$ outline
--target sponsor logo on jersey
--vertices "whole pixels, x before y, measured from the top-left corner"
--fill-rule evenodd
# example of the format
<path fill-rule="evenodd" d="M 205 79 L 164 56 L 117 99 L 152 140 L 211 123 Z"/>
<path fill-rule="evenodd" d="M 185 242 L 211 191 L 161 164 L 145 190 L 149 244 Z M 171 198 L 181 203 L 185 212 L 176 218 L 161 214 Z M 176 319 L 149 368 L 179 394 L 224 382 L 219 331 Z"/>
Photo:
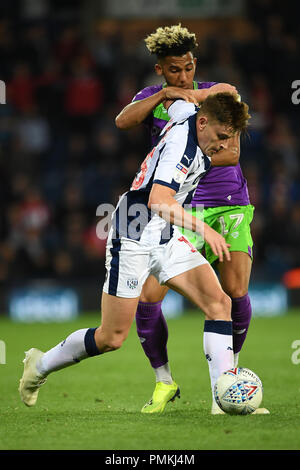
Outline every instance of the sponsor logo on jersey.
<path fill-rule="evenodd" d="M 187 174 L 188 170 L 188 169 L 179 163 L 176 165 L 176 168 L 180 171 L 185 174 Z"/>
<path fill-rule="evenodd" d="M 193 160 L 193 158 L 190 158 L 186 156 L 188 155 L 184 155 L 181 160 L 182 161 L 183 159 L 187 159 L 186 160 L 189 167 L 190 165 Z"/>

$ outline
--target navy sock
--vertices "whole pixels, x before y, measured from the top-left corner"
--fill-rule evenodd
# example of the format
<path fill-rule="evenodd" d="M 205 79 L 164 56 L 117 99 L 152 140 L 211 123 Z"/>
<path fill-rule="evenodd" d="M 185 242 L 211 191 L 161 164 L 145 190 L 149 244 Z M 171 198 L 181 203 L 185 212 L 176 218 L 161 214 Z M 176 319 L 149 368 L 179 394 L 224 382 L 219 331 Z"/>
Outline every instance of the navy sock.
<path fill-rule="evenodd" d="M 94 335 L 97 328 L 89 328 L 86 333 L 84 339 L 84 343 L 87 354 L 91 357 L 101 354 L 96 345 L 95 339 Z"/>

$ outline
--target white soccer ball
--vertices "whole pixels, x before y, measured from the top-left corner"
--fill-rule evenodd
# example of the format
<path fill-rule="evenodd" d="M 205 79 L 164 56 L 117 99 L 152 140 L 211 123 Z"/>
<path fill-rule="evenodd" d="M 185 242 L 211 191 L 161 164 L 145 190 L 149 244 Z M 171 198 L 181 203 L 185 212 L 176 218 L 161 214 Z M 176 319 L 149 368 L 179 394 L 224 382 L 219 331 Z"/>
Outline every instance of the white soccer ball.
<path fill-rule="evenodd" d="M 226 413 L 236 415 L 244 415 L 253 413 L 260 405 L 263 397 L 263 388 L 261 380 L 254 372 L 249 369 L 240 367 L 231 369 L 223 373 L 218 379 L 214 388 L 214 393 L 215 399 L 221 409 Z"/>

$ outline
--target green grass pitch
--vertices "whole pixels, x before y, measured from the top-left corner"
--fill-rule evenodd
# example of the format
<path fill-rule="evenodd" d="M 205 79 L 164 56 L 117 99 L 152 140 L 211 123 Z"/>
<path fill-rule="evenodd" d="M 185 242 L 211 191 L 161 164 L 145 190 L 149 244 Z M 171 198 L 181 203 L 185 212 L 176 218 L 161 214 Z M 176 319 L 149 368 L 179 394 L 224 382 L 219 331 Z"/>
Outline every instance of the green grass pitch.
<path fill-rule="evenodd" d="M 264 387 L 264 396 L 262 405 L 270 410 L 271 415 L 249 416 L 210 415 L 211 399 L 208 370 L 202 347 L 203 335 L 203 315 L 188 311 L 184 316 L 168 320 L 169 330 L 169 358 L 173 374 L 181 389 L 181 399 L 167 405 L 164 414 L 158 416 L 141 414 L 140 409 L 151 396 L 154 384 L 154 374 L 142 350 L 133 325 L 129 337 L 121 349 L 112 353 L 90 359 L 50 375 L 47 382 L 41 389 L 37 405 L 31 408 L 26 408 L 20 400 L 17 388 L 23 369 L 24 351 L 33 346 L 45 351 L 65 338 L 71 332 L 80 328 L 98 326 L 99 315 L 86 314 L 69 323 L 29 324 L 12 323 L 8 318 L 0 317 L 0 339 L 6 343 L 6 364 L 0 364 L 1 401 L 0 406 L 0 450 L 214 450 L 300 450 L 300 364 L 293 363 L 292 354 L 300 360 L 300 353 L 291 347 L 293 342 L 300 339 L 300 311 L 294 310 L 283 316 L 270 318 L 253 318 L 246 342 L 240 357 L 240 365 L 252 369 L 261 377 Z"/>

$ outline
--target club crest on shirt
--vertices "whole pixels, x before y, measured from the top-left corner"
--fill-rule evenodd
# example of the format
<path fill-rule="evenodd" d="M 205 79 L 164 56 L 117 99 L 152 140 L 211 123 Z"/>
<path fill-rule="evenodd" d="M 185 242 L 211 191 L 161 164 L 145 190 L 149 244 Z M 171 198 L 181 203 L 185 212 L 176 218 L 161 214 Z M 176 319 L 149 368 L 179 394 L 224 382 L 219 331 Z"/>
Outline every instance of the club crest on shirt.
<path fill-rule="evenodd" d="M 127 285 L 130 289 L 134 289 L 137 288 L 138 284 L 138 279 L 128 279 L 127 281 Z"/>
<path fill-rule="evenodd" d="M 179 162 L 176 166 L 176 169 L 174 173 L 174 177 L 173 177 L 175 182 L 180 183 L 184 181 L 185 177 L 186 173 L 187 175 L 188 170 L 185 166 L 180 163 Z"/>

